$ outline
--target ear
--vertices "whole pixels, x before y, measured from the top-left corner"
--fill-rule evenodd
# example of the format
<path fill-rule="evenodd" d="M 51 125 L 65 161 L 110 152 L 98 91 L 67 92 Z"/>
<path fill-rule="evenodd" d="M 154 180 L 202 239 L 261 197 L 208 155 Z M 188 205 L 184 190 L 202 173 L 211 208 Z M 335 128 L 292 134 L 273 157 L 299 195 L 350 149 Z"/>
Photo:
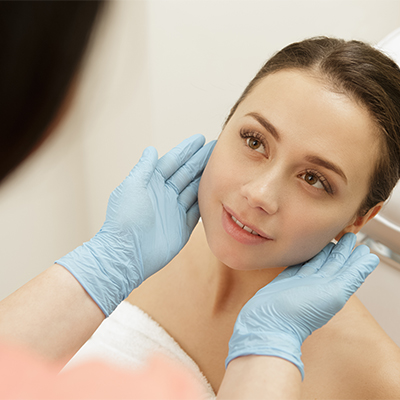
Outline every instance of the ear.
<path fill-rule="evenodd" d="M 365 215 L 355 217 L 351 224 L 350 224 L 339 233 L 334 239 L 338 241 L 345 233 L 351 232 L 355 234 L 359 232 L 364 225 L 370 220 L 375 217 L 382 208 L 384 202 L 380 202 L 369 210 Z"/>

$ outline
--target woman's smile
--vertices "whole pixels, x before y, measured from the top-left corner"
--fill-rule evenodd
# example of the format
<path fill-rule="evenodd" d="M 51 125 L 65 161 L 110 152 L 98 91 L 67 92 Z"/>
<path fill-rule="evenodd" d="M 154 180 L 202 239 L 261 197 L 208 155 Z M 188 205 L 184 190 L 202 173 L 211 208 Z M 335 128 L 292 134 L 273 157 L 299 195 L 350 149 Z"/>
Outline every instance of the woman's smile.
<path fill-rule="evenodd" d="M 272 240 L 272 239 L 259 230 L 260 229 L 244 221 L 243 222 L 233 215 L 233 213 L 227 206 L 222 206 L 222 225 L 225 231 L 233 238 L 240 243 L 247 245 L 256 245 L 263 244 L 267 242 Z"/>

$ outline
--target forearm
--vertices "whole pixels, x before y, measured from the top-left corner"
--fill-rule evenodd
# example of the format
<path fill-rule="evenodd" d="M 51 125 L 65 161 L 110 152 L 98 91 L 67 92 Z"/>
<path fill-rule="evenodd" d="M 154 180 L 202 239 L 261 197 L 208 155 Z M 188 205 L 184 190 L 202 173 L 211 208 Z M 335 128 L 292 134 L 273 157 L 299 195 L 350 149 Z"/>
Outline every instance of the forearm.
<path fill-rule="evenodd" d="M 236 358 L 229 363 L 221 386 L 217 396 L 218 400 L 253 399 L 271 399 L 275 400 L 284 399 L 289 399 L 294 400 L 300 398 L 301 386 L 301 375 L 297 367 L 292 363 L 281 358 L 266 356 L 246 356 Z"/>
<path fill-rule="evenodd" d="M 2 301 L 0 303 L 0 339 L 26 346 L 43 356 L 50 359 L 67 361 L 90 337 L 104 319 L 104 315 L 97 305 L 73 276 L 62 266 L 55 264 Z"/>

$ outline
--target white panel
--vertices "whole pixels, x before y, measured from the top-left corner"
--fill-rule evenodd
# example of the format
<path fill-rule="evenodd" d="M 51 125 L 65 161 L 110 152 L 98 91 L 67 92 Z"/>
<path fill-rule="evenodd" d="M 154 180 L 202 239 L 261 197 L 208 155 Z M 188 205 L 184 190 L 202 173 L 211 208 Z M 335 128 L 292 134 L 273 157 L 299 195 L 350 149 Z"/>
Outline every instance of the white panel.
<path fill-rule="evenodd" d="M 362 232 L 377 241 L 378 241 L 388 247 L 396 253 L 400 254 L 400 184 L 397 184 L 391 196 L 384 206 L 380 213 L 363 228 Z M 377 47 L 389 55 L 400 65 L 400 28 L 398 28 L 377 44 Z"/>

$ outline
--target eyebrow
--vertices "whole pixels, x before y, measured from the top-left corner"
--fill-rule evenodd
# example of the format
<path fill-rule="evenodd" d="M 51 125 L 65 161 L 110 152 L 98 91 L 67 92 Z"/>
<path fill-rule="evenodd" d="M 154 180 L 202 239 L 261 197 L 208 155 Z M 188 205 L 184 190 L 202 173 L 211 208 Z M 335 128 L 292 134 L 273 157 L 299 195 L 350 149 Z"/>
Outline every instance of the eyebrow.
<path fill-rule="evenodd" d="M 307 161 L 313 164 L 321 166 L 334 172 L 340 176 L 347 184 L 347 178 L 343 171 L 340 167 L 329 161 L 319 157 L 320 156 L 314 156 L 310 155 L 306 157 Z M 254 112 L 251 112 L 245 115 L 252 117 L 258 121 L 265 129 L 271 133 L 274 138 L 278 141 L 280 141 L 281 137 L 277 129 L 264 117 L 258 113 Z"/>
<path fill-rule="evenodd" d="M 281 136 L 277 130 L 269 121 L 259 114 L 255 112 L 251 112 L 245 115 L 248 116 L 252 117 L 258 121 L 267 131 L 269 131 L 276 140 L 279 141 L 281 140 Z"/>
<path fill-rule="evenodd" d="M 306 156 L 306 160 L 311 163 L 314 164 L 321 166 L 334 172 L 343 178 L 343 179 L 347 184 L 347 178 L 341 168 L 331 162 L 321 158 L 317 156 L 313 156 L 309 155 L 310 156 Z"/>

